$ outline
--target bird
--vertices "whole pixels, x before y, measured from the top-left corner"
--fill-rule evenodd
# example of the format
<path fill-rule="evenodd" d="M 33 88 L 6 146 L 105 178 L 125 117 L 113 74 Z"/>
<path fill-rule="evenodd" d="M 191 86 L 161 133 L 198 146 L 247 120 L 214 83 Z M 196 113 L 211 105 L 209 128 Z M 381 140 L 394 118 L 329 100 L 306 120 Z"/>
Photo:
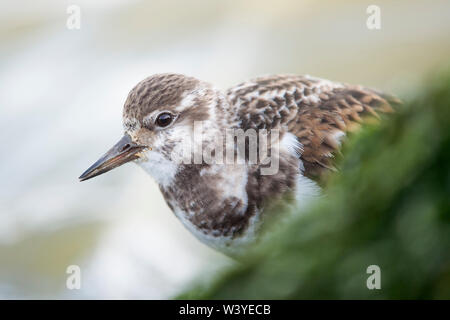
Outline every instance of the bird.
<path fill-rule="evenodd" d="M 393 112 L 396 104 L 401 102 L 395 97 L 361 85 L 352 85 L 304 75 L 268 75 L 255 78 L 223 91 L 209 83 L 189 76 L 175 73 L 154 74 L 140 82 L 129 93 L 123 108 L 123 121 L 124 135 L 117 143 L 79 177 L 80 181 L 88 180 L 129 162 L 137 163 L 156 181 L 169 208 L 188 230 L 203 243 L 230 256 L 241 254 L 260 237 L 262 231 L 272 216 L 277 216 L 279 205 L 285 204 L 300 208 L 323 195 L 323 182 L 331 172 L 336 171 L 335 160 L 345 138 L 366 122 L 379 121 L 381 115 Z M 225 132 L 244 132 L 244 146 L 234 146 L 235 136 L 224 144 Z M 212 150 L 211 155 L 216 155 L 215 162 L 195 158 L 191 150 Z M 253 148 L 258 152 L 256 162 L 247 151 Z M 232 155 L 224 162 L 223 147 Z M 245 136 L 248 132 L 257 134 L 257 138 L 250 143 L 251 135 Z M 266 155 L 261 155 L 264 146 L 267 150 Z M 268 170 L 276 162 L 275 170 Z M 188 144 L 191 152 L 185 152 Z"/>

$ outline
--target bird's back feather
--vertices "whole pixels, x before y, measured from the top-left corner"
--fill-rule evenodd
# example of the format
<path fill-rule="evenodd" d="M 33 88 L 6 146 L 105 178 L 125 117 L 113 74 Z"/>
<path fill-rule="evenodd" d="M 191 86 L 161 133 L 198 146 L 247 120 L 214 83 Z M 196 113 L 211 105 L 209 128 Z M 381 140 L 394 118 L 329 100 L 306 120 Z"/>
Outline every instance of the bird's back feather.
<path fill-rule="evenodd" d="M 326 172 L 333 169 L 333 154 L 339 150 L 342 137 L 358 128 L 365 121 L 379 118 L 379 113 L 393 112 L 392 104 L 400 103 L 398 99 L 358 85 L 349 85 L 308 76 L 286 75 L 275 75 L 257 78 L 230 88 L 227 92 L 228 98 L 236 112 L 241 129 L 279 129 L 281 133 L 290 132 L 297 137 L 302 146 L 301 158 L 304 166 L 304 175 L 316 179 L 321 177 Z"/>

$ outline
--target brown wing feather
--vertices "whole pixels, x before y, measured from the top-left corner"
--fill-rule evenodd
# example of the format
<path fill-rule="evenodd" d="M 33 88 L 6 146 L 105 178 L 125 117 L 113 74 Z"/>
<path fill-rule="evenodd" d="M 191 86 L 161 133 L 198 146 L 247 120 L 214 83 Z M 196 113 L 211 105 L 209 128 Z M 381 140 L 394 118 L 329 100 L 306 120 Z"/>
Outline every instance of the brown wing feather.
<path fill-rule="evenodd" d="M 343 84 L 306 76 L 277 75 L 258 78 L 241 84 L 227 91 L 228 98 L 236 110 L 242 129 L 270 129 L 277 128 L 284 132 L 289 132 L 297 136 L 299 141 L 303 146 L 303 151 L 301 156 L 305 169 L 305 175 L 312 178 L 317 178 L 323 175 L 326 171 L 333 170 L 333 155 L 340 149 L 340 141 L 339 137 L 358 128 L 363 121 L 379 118 L 379 113 L 393 112 L 392 105 L 400 102 L 396 98 L 385 95 L 373 90 L 359 86 Z"/>

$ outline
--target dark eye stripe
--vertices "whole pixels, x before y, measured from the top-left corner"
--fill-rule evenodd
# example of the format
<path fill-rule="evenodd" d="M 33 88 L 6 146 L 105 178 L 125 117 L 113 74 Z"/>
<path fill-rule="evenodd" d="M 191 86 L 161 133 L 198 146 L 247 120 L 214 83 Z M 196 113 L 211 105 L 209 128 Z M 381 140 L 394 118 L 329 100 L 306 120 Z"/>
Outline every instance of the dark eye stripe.
<path fill-rule="evenodd" d="M 173 118 L 172 114 L 168 113 L 169 112 L 166 112 L 159 114 L 156 119 L 156 124 L 161 127 L 165 127 L 169 125 L 173 120 Z"/>

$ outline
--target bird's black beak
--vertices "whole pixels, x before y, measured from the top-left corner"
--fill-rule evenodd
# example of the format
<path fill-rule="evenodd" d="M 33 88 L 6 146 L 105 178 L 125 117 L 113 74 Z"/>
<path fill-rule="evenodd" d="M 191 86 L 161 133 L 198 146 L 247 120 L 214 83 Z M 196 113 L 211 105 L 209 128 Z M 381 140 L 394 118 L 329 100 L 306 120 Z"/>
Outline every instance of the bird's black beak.
<path fill-rule="evenodd" d="M 107 172 L 119 166 L 128 162 L 139 158 L 138 153 L 149 147 L 138 145 L 133 142 L 130 136 L 126 134 L 107 152 L 98 160 L 90 167 L 79 177 L 80 181 L 84 181 L 99 175 Z"/>

